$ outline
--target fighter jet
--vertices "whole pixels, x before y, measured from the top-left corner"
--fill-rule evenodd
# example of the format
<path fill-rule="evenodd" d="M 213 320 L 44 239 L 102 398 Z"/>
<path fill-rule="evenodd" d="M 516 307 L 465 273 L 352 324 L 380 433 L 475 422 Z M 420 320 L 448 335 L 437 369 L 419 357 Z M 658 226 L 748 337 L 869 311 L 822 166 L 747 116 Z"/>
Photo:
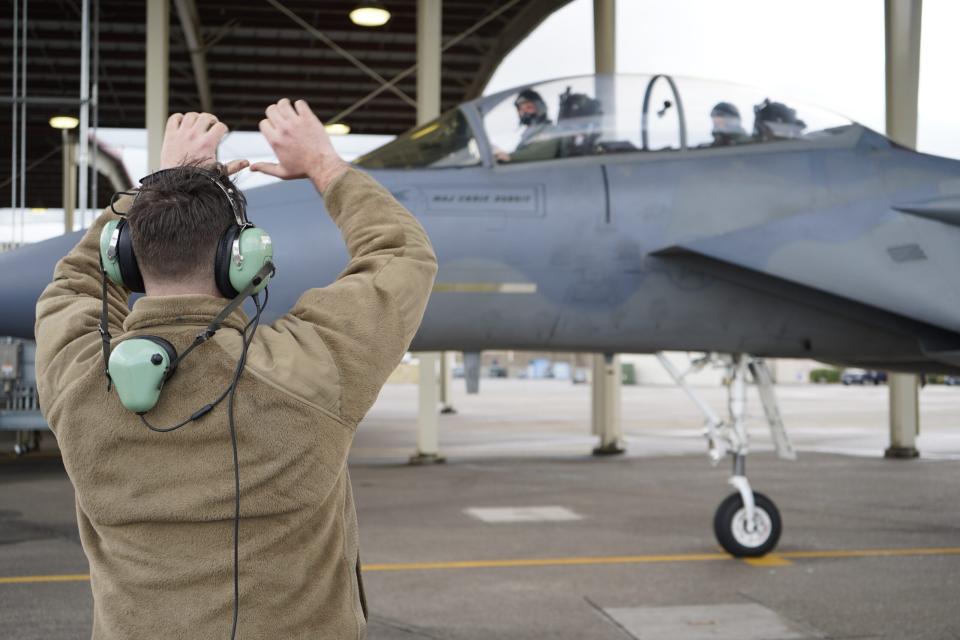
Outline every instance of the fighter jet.
<path fill-rule="evenodd" d="M 791 457 L 763 357 L 808 358 L 866 368 L 914 372 L 960 373 L 960 258 L 960 162 L 914 152 L 859 124 L 787 97 L 741 86 L 659 75 L 575 76 L 511 89 L 467 102 L 355 161 L 384 184 L 424 223 L 440 260 L 440 275 L 413 350 L 513 349 L 641 353 L 677 350 L 724 354 L 731 373 L 731 417 L 723 422 L 705 407 L 712 458 L 734 457 L 734 492 L 716 512 L 715 529 L 722 546 L 736 555 L 763 555 L 775 546 L 782 526 L 774 503 L 751 489 L 743 469 L 747 447 L 742 406 L 744 384 L 750 375 L 758 382 L 780 454 Z M 299 180 L 248 191 L 249 216 L 273 235 L 278 268 L 269 313 L 285 312 L 303 290 L 331 282 L 346 263 L 345 250 L 312 185 Z M 76 233 L 0 255 L 1 334 L 32 337 L 34 303 L 57 261 L 77 240 Z"/>

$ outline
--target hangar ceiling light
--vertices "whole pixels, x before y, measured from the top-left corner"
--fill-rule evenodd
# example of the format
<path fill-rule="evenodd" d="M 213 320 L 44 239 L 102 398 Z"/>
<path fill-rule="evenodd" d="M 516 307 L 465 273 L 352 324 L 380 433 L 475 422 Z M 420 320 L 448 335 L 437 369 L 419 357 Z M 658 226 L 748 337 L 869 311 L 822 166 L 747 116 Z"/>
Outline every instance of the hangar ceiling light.
<path fill-rule="evenodd" d="M 370 1 L 360 3 L 357 7 L 350 12 L 349 17 L 354 24 L 365 27 L 378 27 L 383 25 L 389 21 L 391 15 L 382 2 Z"/>
<path fill-rule="evenodd" d="M 350 131 L 350 127 L 343 123 L 334 123 L 332 124 L 325 125 L 325 128 L 328 133 L 332 135 L 347 135 Z"/>
<path fill-rule="evenodd" d="M 66 129 L 75 129 L 79 124 L 79 120 L 75 117 L 71 116 L 60 115 L 54 116 L 49 119 L 49 125 L 54 128 L 63 130 Z"/>

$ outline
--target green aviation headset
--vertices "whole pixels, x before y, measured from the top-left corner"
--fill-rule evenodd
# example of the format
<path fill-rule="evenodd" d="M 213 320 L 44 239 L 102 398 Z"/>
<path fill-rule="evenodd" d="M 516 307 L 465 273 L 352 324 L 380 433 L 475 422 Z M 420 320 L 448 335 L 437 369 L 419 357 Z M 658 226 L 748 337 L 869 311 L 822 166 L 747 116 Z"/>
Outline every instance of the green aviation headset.
<path fill-rule="evenodd" d="M 100 329 L 104 342 L 104 356 L 108 381 L 115 385 L 121 401 L 126 408 L 142 416 L 156 405 L 164 383 L 173 375 L 177 366 L 188 353 L 211 337 L 230 313 L 248 296 L 255 296 L 265 288 L 274 271 L 272 241 L 269 234 L 251 224 L 230 180 L 206 169 L 192 166 L 191 170 L 206 178 L 218 187 L 229 204 L 235 220 L 220 237 L 215 253 L 214 275 L 217 288 L 223 296 L 232 300 L 210 325 L 203 331 L 183 354 L 178 356 L 171 342 L 156 336 L 141 336 L 123 341 L 110 352 L 106 318 L 102 316 Z M 105 224 L 100 236 L 100 256 L 105 286 L 108 279 L 135 292 L 144 292 L 143 278 L 135 256 L 128 219 L 124 218 Z M 185 170 L 180 168 L 159 171 L 140 180 L 142 186 L 149 186 L 167 172 Z M 111 208 L 123 217 L 113 206 L 122 193 L 115 196 Z"/>
<path fill-rule="evenodd" d="M 141 335 L 122 341 L 111 352 L 107 300 L 108 279 L 135 292 L 144 292 L 143 279 L 136 259 L 125 213 L 117 211 L 113 206 L 121 195 L 140 195 L 132 192 L 117 193 L 109 206 L 122 219 L 106 224 L 100 236 L 100 257 L 102 269 L 102 305 L 99 329 L 102 338 L 104 363 L 108 389 L 115 384 L 122 405 L 138 415 L 142 423 L 151 431 L 163 433 L 174 431 L 206 415 L 228 396 L 227 411 L 233 454 L 235 502 L 233 542 L 233 619 L 230 639 L 236 638 L 239 614 L 239 552 L 240 482 L 237 434 L 234 419 L 234 400 L 239 379 L 245 364 L 248 350 L 269 297 L 268 282 L 275 273 L 271 238 L 266 232 L 253 226 L 246 217 L 245 209 L 229 179 L 197 166 L 190 168 L 217 185 L 230 205 L 235 220 L 220 237 L 215 256 L 215 282 L 221 294 L 232 299 L 208 326 L 200 332 L 186 350 L 180 355 L 170 342 L 158 336 Z M 173 426 L 159 428 L 149 423 L 145 415 L 156 405 L 164 384 L 187 355 L 214 335 L 224 321 L 248 296 L 252 296 L 256 309 L 255 317 L 242 329 L 243 347 L 230 384 L 218 397 Z M 166 171 L 183 170 L 179 168 L 160 171 L 141 179 L 141 185 L 148 186 Z M 261 290 L 265 296 L 262 305 L 259 296 Z"/>
<path fill-rule="evenodd" d="M 234 187 L 227 178 L 222 178 L 213 172 L 197 166 L 190 169 L 205 177 L 218 187 L 228 202 L 235 219 L 235 224 L 229 226 L 219 239 L 215 259 L 215 282 L 221 294 L 228 299 L 234 298 L 250 284 L 263 264 L 271 260 L 273 255 L 271 238 L 265 231 L 256 227 L 247 219 L 245 209 L 237 198 Z M 134 252 L 128 221 L 124 218 L 118 221 L 112 221 L 105 226 L 100 238 L 101 260 L 105 271 L 110 280 L 135 292 L 144 292 L 143 280 Z M 141 179 L 141 185 L 148 186 L 170 171 L 183 171 L 179 168 L 160 171 Z M 256 294 L 267 285 L 265 280 L 251 291 Z"/>

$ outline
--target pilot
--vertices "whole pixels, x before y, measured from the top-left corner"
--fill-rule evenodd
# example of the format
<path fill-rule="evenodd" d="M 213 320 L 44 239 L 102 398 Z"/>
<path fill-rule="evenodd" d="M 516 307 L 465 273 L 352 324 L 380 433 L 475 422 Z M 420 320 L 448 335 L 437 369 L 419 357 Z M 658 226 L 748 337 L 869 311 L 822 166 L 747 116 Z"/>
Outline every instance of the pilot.
<path fill-rule="evenodd" d="M 797 118 L 795 110 L 782 103 L 772 101 L 768 98 L 754 107 L 755 119 L 753 137 L 762 142 L 777 140 L 800 138 L 806 126 L 805 122 Z"/>
<path fill-rule="evenodd" d="M 520 124 L 529 128 L 536 125 L 549 124 L 547 105 L 539 93 L 532 89 L 525 89 L 519 93 L 513 104 L 517 110 Z"/>
<path fill-rule="evenodd" d="M 541 95 L 533 89 L 525 89 L 519 93 L 514 102 L 519 122 L 524 128 L 519 142 L 514 152 L 509 154 L 501 150 L 495 150 L 495 156 L 498 162 L 527 161 L 550 159 L 558 157 L 560 149 L 560 142 L 555 133 L 555 128 L 548 116 L 547 106 Z"/>
<path fill-rule="evenodd" d="M 718 102 L 710 112 L 713 126 L 712 131 L 713 140 L 709 147 L 730 146 L 749 142 L 749 137 L 742 126 L 740 113 L 736 106 L 728 102 Z"/>

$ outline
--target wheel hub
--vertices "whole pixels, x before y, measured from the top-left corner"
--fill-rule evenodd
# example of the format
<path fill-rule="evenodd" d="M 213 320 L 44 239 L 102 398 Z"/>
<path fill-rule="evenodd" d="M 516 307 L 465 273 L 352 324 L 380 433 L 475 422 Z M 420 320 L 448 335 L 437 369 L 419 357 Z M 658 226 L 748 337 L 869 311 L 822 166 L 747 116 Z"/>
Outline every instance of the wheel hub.
<path fill-rule="evenodd" d="M 731 524 L 733 537 L 740 545 L 750 548 L 760 547 L 768 540 L 772 532 L 772 522 L 768 512 L 756 506 L 753 523 L 748 522 L 746 509 L 742 508 L 735 513 Z"/>

